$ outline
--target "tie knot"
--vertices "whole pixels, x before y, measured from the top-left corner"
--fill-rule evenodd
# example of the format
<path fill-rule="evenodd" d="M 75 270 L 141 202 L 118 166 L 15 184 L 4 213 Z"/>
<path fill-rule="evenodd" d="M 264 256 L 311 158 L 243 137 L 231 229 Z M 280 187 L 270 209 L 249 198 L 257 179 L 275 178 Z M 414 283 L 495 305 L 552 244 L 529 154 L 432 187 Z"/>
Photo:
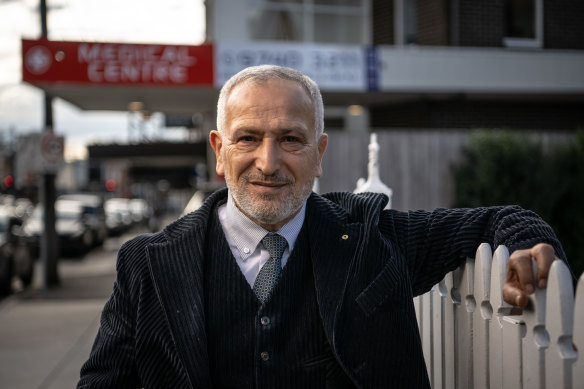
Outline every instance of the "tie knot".
<path fill-rule="evenodd" d="M 281 259 L 284 251 L 287 245 L 286 239 L 282 236 L 276 233 L 269 233 L 262 239 L 262 243 L 269 253 L 271 258 L 277 259 Z"/>

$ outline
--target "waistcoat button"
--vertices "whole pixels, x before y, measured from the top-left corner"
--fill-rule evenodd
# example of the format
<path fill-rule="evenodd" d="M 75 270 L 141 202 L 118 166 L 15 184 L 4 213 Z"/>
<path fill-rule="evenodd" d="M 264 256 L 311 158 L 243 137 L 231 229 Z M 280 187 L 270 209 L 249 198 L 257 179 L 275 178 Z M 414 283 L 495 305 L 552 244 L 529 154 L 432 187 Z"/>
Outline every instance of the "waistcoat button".
<path fill-rule="evenodd" d="M 270 320 L 269 317 L 265 316 L 263 317 L 261 317 L 260 321 L 261 325 L 265 326 L 269 324 L 270 324 Z"/>
<path fill-rule="evenodd" d="M 264 361 L 268 361 L 270 358 L 270 356 L 268 352 L 262 352 L 260 355 L 261 359 Z"/>

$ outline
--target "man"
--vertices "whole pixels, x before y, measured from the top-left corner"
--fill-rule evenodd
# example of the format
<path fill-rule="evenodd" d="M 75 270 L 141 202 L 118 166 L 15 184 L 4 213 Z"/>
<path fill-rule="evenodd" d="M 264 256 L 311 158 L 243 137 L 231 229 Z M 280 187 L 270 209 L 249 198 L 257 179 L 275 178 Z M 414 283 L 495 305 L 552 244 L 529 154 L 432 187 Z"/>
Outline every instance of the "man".
<path fill-rule="evenodd" d="M 217 129 L 209 135 L 217 160 L 216 173 L 224 175 L 228 189 L 214 193 L 199 210 L 171 224 L 160 233 L 138 237 L 125 244 L 119 252 L 115 289 L 103 312 L 100 329 L 92 351 L 81 372 L 80 388 L 204 388 L 208 387 L 235 388 L 327 388 L 364 387 L 429 388 L 411 297 L 425 292 L 474 252 L 480 243 L 505 244 L 512 252 L 504 295 L 506 300 L 524 307 L 536 283 L 544 288 L 552 261 L 565 255 L 550 227 L 532 212 L 513 207 L 405 212 L 383 210 L 388 198 L 382 195 L 337 193 L 321 196 L 311 193 L 314 179 L 322 174 L 321 161 L 329 139 L 323 132 L 323 104 L 317 84 L 295 70 L 273 66 L 247 68 L 228 81 L 222 89 L 218 104 Z M 538 279 L 533 280 L 531 257 L 537 259 Z"/>

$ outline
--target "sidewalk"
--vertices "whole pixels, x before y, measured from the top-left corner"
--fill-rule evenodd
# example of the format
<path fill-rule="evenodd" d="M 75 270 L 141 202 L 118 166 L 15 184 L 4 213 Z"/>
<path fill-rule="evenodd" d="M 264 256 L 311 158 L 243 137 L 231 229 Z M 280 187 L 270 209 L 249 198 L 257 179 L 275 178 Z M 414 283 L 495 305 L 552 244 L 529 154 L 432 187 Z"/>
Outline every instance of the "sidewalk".
<path fill-rule="evenodd" d="M 123 242 L 133 235 L 107 239 L 103 246 L 94 250 L 81 258 L 71 258 L 61 259 L 59 265 L 60 287 L 46 291 L 39 288 L 40 268 L 38 263 L 33 288 L 13 295 L 0 302 L 0 387 L 14 389 L 53 389 L 74 388 L 78 380 L 80 367 L 87 358 L 99 325 L 99 317 L 104 304 L 111 293 L 115 275 L 115 263 L 118 249 Z"/>

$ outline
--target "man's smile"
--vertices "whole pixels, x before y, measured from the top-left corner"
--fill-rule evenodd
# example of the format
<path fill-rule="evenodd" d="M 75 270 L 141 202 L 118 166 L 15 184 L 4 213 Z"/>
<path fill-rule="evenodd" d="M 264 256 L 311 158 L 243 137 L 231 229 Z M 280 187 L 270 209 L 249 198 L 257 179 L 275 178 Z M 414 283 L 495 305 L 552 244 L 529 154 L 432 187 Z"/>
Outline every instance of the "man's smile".
<path fill-rule="evenodd" d="M 248 183 L 252 186 L 254 191 L 265 194 L 274 194 L 281 191 L 281 190 L 290 184 L 286 182 L 262 181 L 253 180 Z"/>
<path fill-rule="evenodd" d="M 251 181 L 250 183 L 254 185 L 260 186 L 271 187 L 281 187 L 286 185 L 288 184 L 284 182 L 280 182 L 262 181 Z"/>

